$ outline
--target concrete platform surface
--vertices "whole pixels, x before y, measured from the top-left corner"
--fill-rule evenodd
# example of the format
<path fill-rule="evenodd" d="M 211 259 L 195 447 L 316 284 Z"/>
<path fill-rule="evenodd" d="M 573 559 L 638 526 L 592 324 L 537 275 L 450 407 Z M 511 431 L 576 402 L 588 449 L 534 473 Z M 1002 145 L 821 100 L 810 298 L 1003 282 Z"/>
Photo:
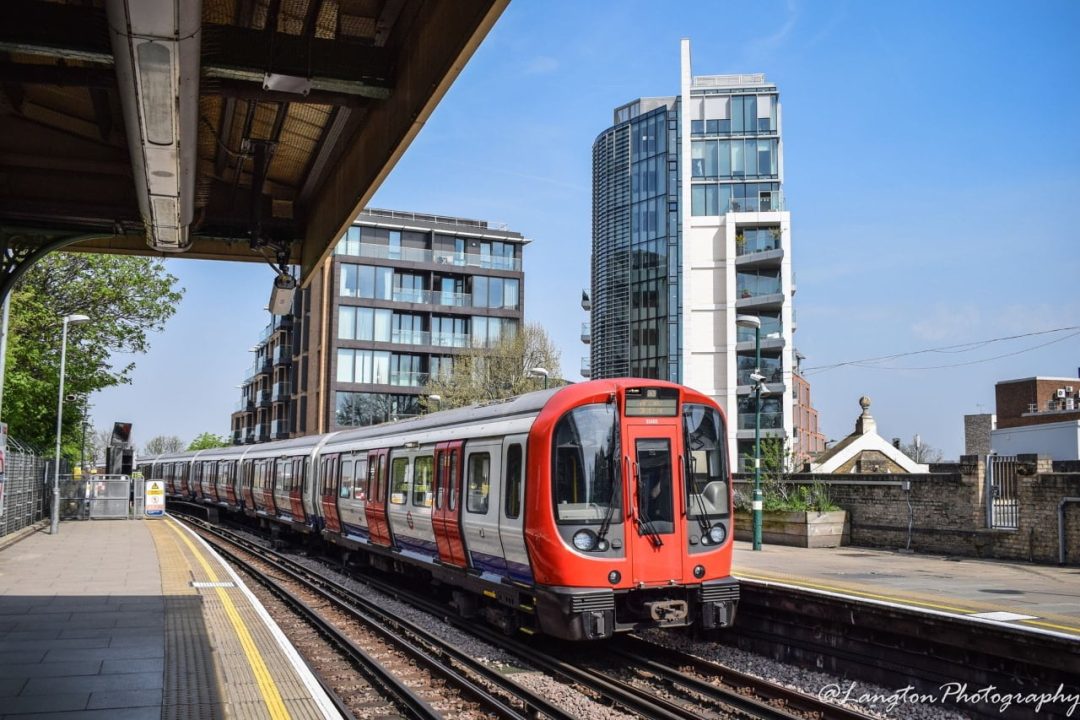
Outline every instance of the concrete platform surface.
<path fill-rule="evenodd" d="M 266 612 L 212 552 L 177 522 L 170 520 L 64 522 L 57 537 L 41 531 L 0 552 L 0 719 L 87 718 L 315 718 L 336 716 L 328 699 Z"/>
<path fill-rule="evenodd" d="M 871 601 L 895 603 L 925 610 L 1004 623 L 1022 628 L 1036 629 L 1080 637 L 1080 568 L 906 553 L 850 546 L 811 549 L 764 544 L 762 551 L 753 551 L 749 542 L 735 542 L 734 574 L 743 579 L 793 585 L 805 589 L 846 595 Z"/>

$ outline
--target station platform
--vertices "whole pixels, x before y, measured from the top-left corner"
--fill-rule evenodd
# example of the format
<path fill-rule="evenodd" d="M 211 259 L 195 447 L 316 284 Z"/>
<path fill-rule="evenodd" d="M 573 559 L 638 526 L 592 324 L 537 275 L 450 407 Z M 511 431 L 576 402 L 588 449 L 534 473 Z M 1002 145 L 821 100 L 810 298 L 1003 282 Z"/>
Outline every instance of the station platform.
<path fill-rule="evenodd" d="M 330 699 L 280 629 L 238 576 L 199 538 L 171 518 L 162 519 L 65 522 L 56 537 L 40 531 L 0 551 L 0 716 L 3 720 L 58 718 L 162 719 L 179 718 L 339 718 Z"/>
<path fill-rule="evenodd" d="M 764 545 L 761 551 L 753 551 L 750 542 L 736 541 L 732 574 L 743 580 L 840 596 L 872 603 L 897 605 L 918 611 L 962 617 L 969 620 L 1080 639 L 1080 568 L 897 552 L 862 547 L 810 548 Z"/>

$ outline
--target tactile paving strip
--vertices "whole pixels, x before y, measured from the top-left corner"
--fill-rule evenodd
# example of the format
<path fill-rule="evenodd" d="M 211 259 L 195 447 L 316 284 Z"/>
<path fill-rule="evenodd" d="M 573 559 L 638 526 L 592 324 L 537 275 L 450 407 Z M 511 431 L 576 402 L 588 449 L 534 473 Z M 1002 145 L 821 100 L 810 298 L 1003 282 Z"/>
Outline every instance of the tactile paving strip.
<path fill-rule="evenodd" d="M 271 633 L 241 589 L 225 586 L 226 571 L 214 557 L 182 528 L 171 528 L 165 523 L 155 523 L 155 538 L 161 546 L 169 547 L 179 560 L 178 572 L 166 572 L 166 556 L 162 554 L 162 574 L 167 596 L 183 594 L 199 599 L 197 627 L 184 629 L 199 647 L 182 648 L 184 653 L 196 653 L 210 649 L 211 655 L 200 668 L 214 667 L 216 671 L 211 676 L 193 677 L 193 693 L 201 693 L 203 683 L 215 678 L 208 687 L 213 691 L 221 689 L 218 695 L 197 695 L 198 701 L 176 707 L 182 712 L 186 707 L 198 717 L 263 718 L 271 717 L 322 718 L 323 714 Z M 162 718 L 169 720 L 189 716 L 182 714 L 166 714 L 164 707 Z M 255 672 L 249 654 L 254 650 L 257 655 Z M 199 705 L 216 712 L 199 714 Z M 200 630 L 207 640 L 198 639 Z M 171 661 L 167 647 L 167 667 Z M 167 631 L 171 627 L 167 616 Z M 184 542 L 184 535 L 192 542 Z M 239 620 L 240 628 L 233 626 Z"/>
<path fill-rule="evenodd" d="M 165 607 L 165 679 L 161 720 L 181 720 L 189 718 L 223 718 L 227 716 L 220 690 L 221 686 L 208 632 L 203 620 L 203 599 L 191 585 L 192 575 L 190 567 L 177 539 L 161 521 L 150 524 L 161 565 L 161 574 Z"/>

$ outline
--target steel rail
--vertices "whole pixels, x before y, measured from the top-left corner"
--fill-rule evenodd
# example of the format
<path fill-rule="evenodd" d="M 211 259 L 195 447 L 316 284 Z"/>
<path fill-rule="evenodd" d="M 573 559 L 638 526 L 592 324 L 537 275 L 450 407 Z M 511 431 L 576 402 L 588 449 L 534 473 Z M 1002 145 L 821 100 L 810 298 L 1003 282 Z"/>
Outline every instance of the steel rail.
<path fill-rule="evenodd" d="M 552 720 L 575 720 L 576 716 L 570 714 L 549 702 L 541 695 L 519 685 L 435 635 L 406 619 L 393 614 L 355 592 L 339 585 L 335 580 L 302 565 L 283 554 L 201 520 L 193 519 L 196 526 L 227 542 L 259 556 L 266 562 L 343 608 L 394 644 L 405 647 L 417 659 L 450 676 L 451 680 L 505 717 L 515 720 L 523 720 L 541 713 Z M 500 688 L 525 706 L 526 713 L 519 712 L 464 676 L 447 662 L 448 658 L 467 668 L 487 682 Z M 406 641 L 401 633 L 408 635 L 420 643 Z M 441 607 L 438 617 L 445 615 L 445 607 Z M 426 645 L 430 650 L 423 650 L 418 644 Z"/>
<path fill-rule="evenodd" d="M 421 698 L 368 653 L 343 634 L 340 630 L 288 590 L 276 582 L 265 573 L 230 551 L 217 545 L 216 551 L 235 564 L 277 596 L 333 643 L 339 646 L 365 676 L 385 692 L 407 717 L 423 720 L 438 720 L 443 716 Z"/>
<path fill-rule="evenodd" d="M 810 695 L 728 667 L 636 638 L 626 637 L 619 639 L 619 645 L 627 647 L 612 646 L 609 650 L 630 662 L 674 683 L 723 703 L 739 706 L 747 713 L 761 713 L 763 717 L 789 718 L 802 717 L 768 704 L 768 700 L 777 700 L 798 713 L 812 713 L 820 717 L 838 720 L 872 720 L 871 716 L 845 707 L 823 701 Z M 700 674 L 719 678 L 728 688 L 716 686 L 678 670 L 673 665 L 690 666 Z M 731 686 L 748 687 L 764 701 L 742 695 Z M 668 660 L 667 664 L 654 658 L 658 655 Z"/>

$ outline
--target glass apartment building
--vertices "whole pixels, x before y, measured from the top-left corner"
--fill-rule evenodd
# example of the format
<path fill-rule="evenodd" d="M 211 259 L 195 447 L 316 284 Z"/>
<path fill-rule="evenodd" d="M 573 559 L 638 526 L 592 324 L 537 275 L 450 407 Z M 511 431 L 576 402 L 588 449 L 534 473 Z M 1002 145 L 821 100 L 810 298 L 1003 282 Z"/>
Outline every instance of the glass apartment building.
<path fill-rule="evenodd" d="M 293 316 L 273 319 L 254 347 L 255 361 L 244 381 L 241 401 L 231 419 L 235 443 L 266 441 L 388 421 L 419 414 L 420 396 L 429 376 L 452 369 L 455 357 L 477 347 L 488 347 L 517 332 L 522 321 L 524 294 L 523 252 L 527 240 L 519 233 L 482 221 L 369 208 L 349 228 L 309 286 L 298 292 Z"/>
<path fill-rule="evenodd" d="M 761 320 L 762 372 L 766 377 L 761 420 L 763 434 L 798 442 L 793 424 L 792 347 L 794 276 L 791 270 L 790 217 L 784 203 L 782 121 L 778 89 L 761 74 L 694 76 L 691 71 L 689 40 L 682 43 L 680 95 L 637 99 L 614 110 L 614 124 L 598 136 L 593 146 L 593 220 L 591 314 L 587 338 L 590 343 L 589 375 L 595 378 L 629 376 L 664 379 L 685 384 L 714 397 L 728 411 L 730 448 L 742 458 L 752 451 L 755 418 L 750 376 L 754 368 L 754 331 L 736 327 L 736 315 L 754 315 Z"/>

